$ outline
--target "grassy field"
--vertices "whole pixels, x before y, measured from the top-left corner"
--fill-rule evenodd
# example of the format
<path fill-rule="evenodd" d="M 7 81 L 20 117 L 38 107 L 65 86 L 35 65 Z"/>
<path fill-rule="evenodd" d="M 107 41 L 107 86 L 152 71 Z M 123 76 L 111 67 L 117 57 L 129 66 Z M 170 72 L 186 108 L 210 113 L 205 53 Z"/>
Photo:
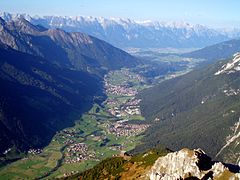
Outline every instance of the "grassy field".
<path fill-rule="evenodd" d="M 130 71 L 131 70 L 125 69 L 123 67 L 123 69 L 115 71 L 110 72 L 108 76 L 107 75 L 108 79 L 108 82 L 113 85 L 128 85 L 130 84 L 135 87 L 139 85 L 140 82 L 144 82 L 144 79 L 137 74 Z"/>

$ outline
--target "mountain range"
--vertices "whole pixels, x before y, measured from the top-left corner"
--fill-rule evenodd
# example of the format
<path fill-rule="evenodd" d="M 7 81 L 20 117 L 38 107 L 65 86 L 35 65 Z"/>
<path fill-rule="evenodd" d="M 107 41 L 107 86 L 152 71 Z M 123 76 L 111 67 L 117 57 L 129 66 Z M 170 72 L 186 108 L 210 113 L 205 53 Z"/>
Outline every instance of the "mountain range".
<path fill-rule="evenodd" d="M 75 17 L 61 16 L 32 16 L 25 14 L 17 14 L 1 13 L 0 16 L 6 21 L 10 21 L 16 18 L 23 17 L 33 24 L 43 26 L 47 28 L 58 28 L 70 32 L 82 32 L 91 35 L 108 42 L 120 48 L 134 47 L 145 48 L 164 48 L 168 47 L 179 48 L 198 48 L 203 47 L 239 37 L 239 30 L 229 31 L 216 30 L 202 25 L 194 25 L 184 22 L 169 22 L 147 21 L 136 21 L 128 19 L 114 18 L 107 19 L 100 17 L 97 18 L 93 17 L 87 17 L 79 16 Z"/>
<path fill-rule="evenodd" d="M 230 57 L 237 52 L 239 52 L 240 50 L 240 40 L 238 39 L 231 39 L 233 40 L 226 41 L 209 46 L 203 48 L 198 50 L 187 53 L 182 54 L 183 57 L 187 57 L 199 59 L 203 59 L 209 64 L 213 63 L 217 61 L 225 59 Z"/>
<path fill-rule="evenodd" d="M 11 47 L 16 50 L 30 54 L 39 56 L 44 58 L 53 63 L 66 67 L 91 72 L 96 71 L 100 72 L 106 71 L 110 69 L 116 69 L 125 65 L 126 66 L 136 65 L 137 59 L 136 59 L 125 52 L 121 50 L 116 48 L 105 42 L 92 37 L 82 33 L 68 33 L 62 30 L 58 29 L 47 29 L 43 27 L 33 25 L 28 21 L 22 17 L 21 17 L 11 21 L 7 22 L 0 18 L 0 42 Z"/>

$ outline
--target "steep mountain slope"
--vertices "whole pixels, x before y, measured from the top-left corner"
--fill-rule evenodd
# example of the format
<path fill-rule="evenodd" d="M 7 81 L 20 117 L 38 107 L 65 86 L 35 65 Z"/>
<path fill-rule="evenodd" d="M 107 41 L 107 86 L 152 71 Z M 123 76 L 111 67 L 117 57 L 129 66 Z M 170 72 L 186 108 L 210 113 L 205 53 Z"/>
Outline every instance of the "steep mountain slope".
<path fill-rule="evenodd" d="M 65 69 L 59 67 L 51 64 L 45 59 L 16 51 L 9 48 L 0 47 L 0 80 L 1 84 L 0 89 L 0 145 L 1 143 L 0 150 L 1 154 L 6 150 L 13 147 L 19 150 L 24 150 L 33 147 L 41 147 L 47 144 L 56 131 L 68 126 L 73 125 L 74 120 L 79 117 L 80 113 L 89 108 L 95 96 L 102 95 L 101 91 L 102 85 L 99 81 L 99 78 L 93 76 L 87 73 L 83 72 Z"/>
<path fill-rule="evenodd" d="M 35 55 L 40 56 L 48 60 L 52 63 L 58 64 L 58 65 L 79 70 L 82 70 L 96 73 L 103 72 L 110 69 L 117 69 L 125 66 L 130 67 L 136 65 L 137 59 L 131 56 L 125 52 L 121 50 L 116 48 L 105 42 L 92 37 L 82 33 L 68 33 L 62 30 L 56 29 L 44 29 L 33 25 L 26 20 L 22 17 L 18 18 L 13 21 L 6 22 L 2 19 L 0 19 L 0 42 L 9 46 L 16 50 Z"/>
<path fill-rule="evenodd" d="M 240 90 L 239 65 L 239 54 L 235 54 L 233 59 L 228 62 L 221 62 L 192 72 L 186 75 L 164 82 L 157 86 L 143 91 L 138 97 L 142 99 L 141 106 L 141 110 L 144 116 L 154 124 L 150 128 L 146 133 L 144 141 L 148 147 L 159 143 L 174 150 L 184 147 L 197 148 L 201 148 L 217 159 L 224 159 L 228 162 L 239 162 L 239 144 L 240 140 L 239 135 L 239 119 L 240 115 L 239 106 L 240 98 L 239 94 Z M 224 153 L 222 150 L 224 147 Z"/>
<path fill-rule="evenodd" d="M 207 60 L 208 63 L 212 63 L 218 60 L 223 59 L 230 58 L 232 55 L 233 54 L 240 51 L 240 40 L 238 39 L 233 39 L 233 40 L 222 42 L 221 43 L 206 47 L 202 49 L 188 53 L 182 55 L 185 57 L 196 58 L 203 59 Z"/>
<path fill-rule="evenodd" d="M 118 47 L 124 48 L 129 47 L 154 48 L 174 47 L 176 48 L 191 47 L 202 47 L 224 41 L 230 39 L 226 33 L 219 32 L 213 29 L 200 25 L 191 25 L 187 23 L 156 22 L 148 21 L 135 21 L 127 19 L 111 19 L 88 17 L 81 17 L 83 16 L 75 17 L 47 16 L 41 17 L 38 16 L 32 17 L 28 15 L 14 15 L 7 13 L 0 13 L 2 18 L 8 21 L 20 16 L 24 17 L 32 23 L 36 25 L 39 24 L 48 28 L 60 28 L 69 32 L 83 32 L 101 39 L 106 41 Z"/>

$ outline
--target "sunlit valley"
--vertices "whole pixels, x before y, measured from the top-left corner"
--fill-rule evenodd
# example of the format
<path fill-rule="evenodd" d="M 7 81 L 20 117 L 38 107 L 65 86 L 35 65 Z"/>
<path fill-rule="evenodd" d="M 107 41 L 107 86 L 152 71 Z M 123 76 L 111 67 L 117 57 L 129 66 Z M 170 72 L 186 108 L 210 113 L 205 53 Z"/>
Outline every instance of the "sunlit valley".
<path fill-rule="evenodd" d="M 2 4 L 4 8 L 0 13 L 0 175 L 0 179 L 134 179 L 168 180 L 183 179 L 240 179 L 240 43 L 240 29 L 233 23 L 234 28 L 217 28 L 202 24 L 165 20 L 138 20 L 132 16 L 116 18 L 117 14 L 109 17 L 103 17 L 90 13 L 81 16 L 64 14 L 54 15 L 40 8 L 43 14 L 28 11 L 32 4 L 26 2 L 25 12 L 8 9 L 7 1 Z M 89 2 L 85 2 L 85 6 L 92 5 L 92 9 L 100 9 Z M 155 5 L 160 6 L 163 1 Z"/>

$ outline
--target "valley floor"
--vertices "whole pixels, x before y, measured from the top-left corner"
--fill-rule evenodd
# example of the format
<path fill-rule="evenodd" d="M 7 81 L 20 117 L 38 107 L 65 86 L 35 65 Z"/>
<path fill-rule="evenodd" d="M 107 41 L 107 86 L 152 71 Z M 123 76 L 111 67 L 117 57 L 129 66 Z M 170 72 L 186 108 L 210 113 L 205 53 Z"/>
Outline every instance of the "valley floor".
<path fill-rule="evenodd" d="M 82 171 L 92 167 L 98 163 L 103 159 L 116 155 L 129 150 L 133 149 L 142 137 L 141 133 L 145 131 L 149 125 L 144 122 L 144 119 L 141 115 L 138 103 L 141 101 L 135 98 L 135 96 L 139 90 L 147 87 L 144 79 L 138 75 L 126 69 L 122 69 L 122 70 L 111 72 L 104 77 L 106 93 L 108 97 L 105 102 L 99 105 L 95 103 L 90 111 L 86 113 L 78 120 L 76 122 L 74 127 L 67 128 L 57 133 L 56 134 L 49 145 L 43 149 L 31 149 L 26 157 L 7 166 L 1 169 L 0 174 L 0 179 L 12 179 L 20 177 L 25 178 L 33 177 L 41 179 L 55 177 L 62 177 Z"/>
<path fill-rule="evenodd" d="M 90 111 L 85 113 L 80 119 L 76 121 L 75 126 L 67 128 L 61 131 L 57 132 L 49 145 L 43 149 L 31 149 L 25 158 L 19 160 L 0 169 L 0 179 L 34 178 L 41 179 L 67 176 L 81 172 L 92 167 L 108 157 L 112 157 L 133 149 L 140 141 L 143 135 L 143 132 L 150 126 L 141 115 L 139 104 L 141 100 L 135 97 L 139 91 L 150 86 L 146 79 L 138 74 L 134 73 L 128 69 L 123 69 L 115 71 L 111 71 L 104 77 L 105 91 L 107 98 L 103 103 L 99 104 L 95 103 Z M 165 76 L 164 79 L 172 78 L 182 74 L 177 72 L 176 74 L 171 73 Z"/>

